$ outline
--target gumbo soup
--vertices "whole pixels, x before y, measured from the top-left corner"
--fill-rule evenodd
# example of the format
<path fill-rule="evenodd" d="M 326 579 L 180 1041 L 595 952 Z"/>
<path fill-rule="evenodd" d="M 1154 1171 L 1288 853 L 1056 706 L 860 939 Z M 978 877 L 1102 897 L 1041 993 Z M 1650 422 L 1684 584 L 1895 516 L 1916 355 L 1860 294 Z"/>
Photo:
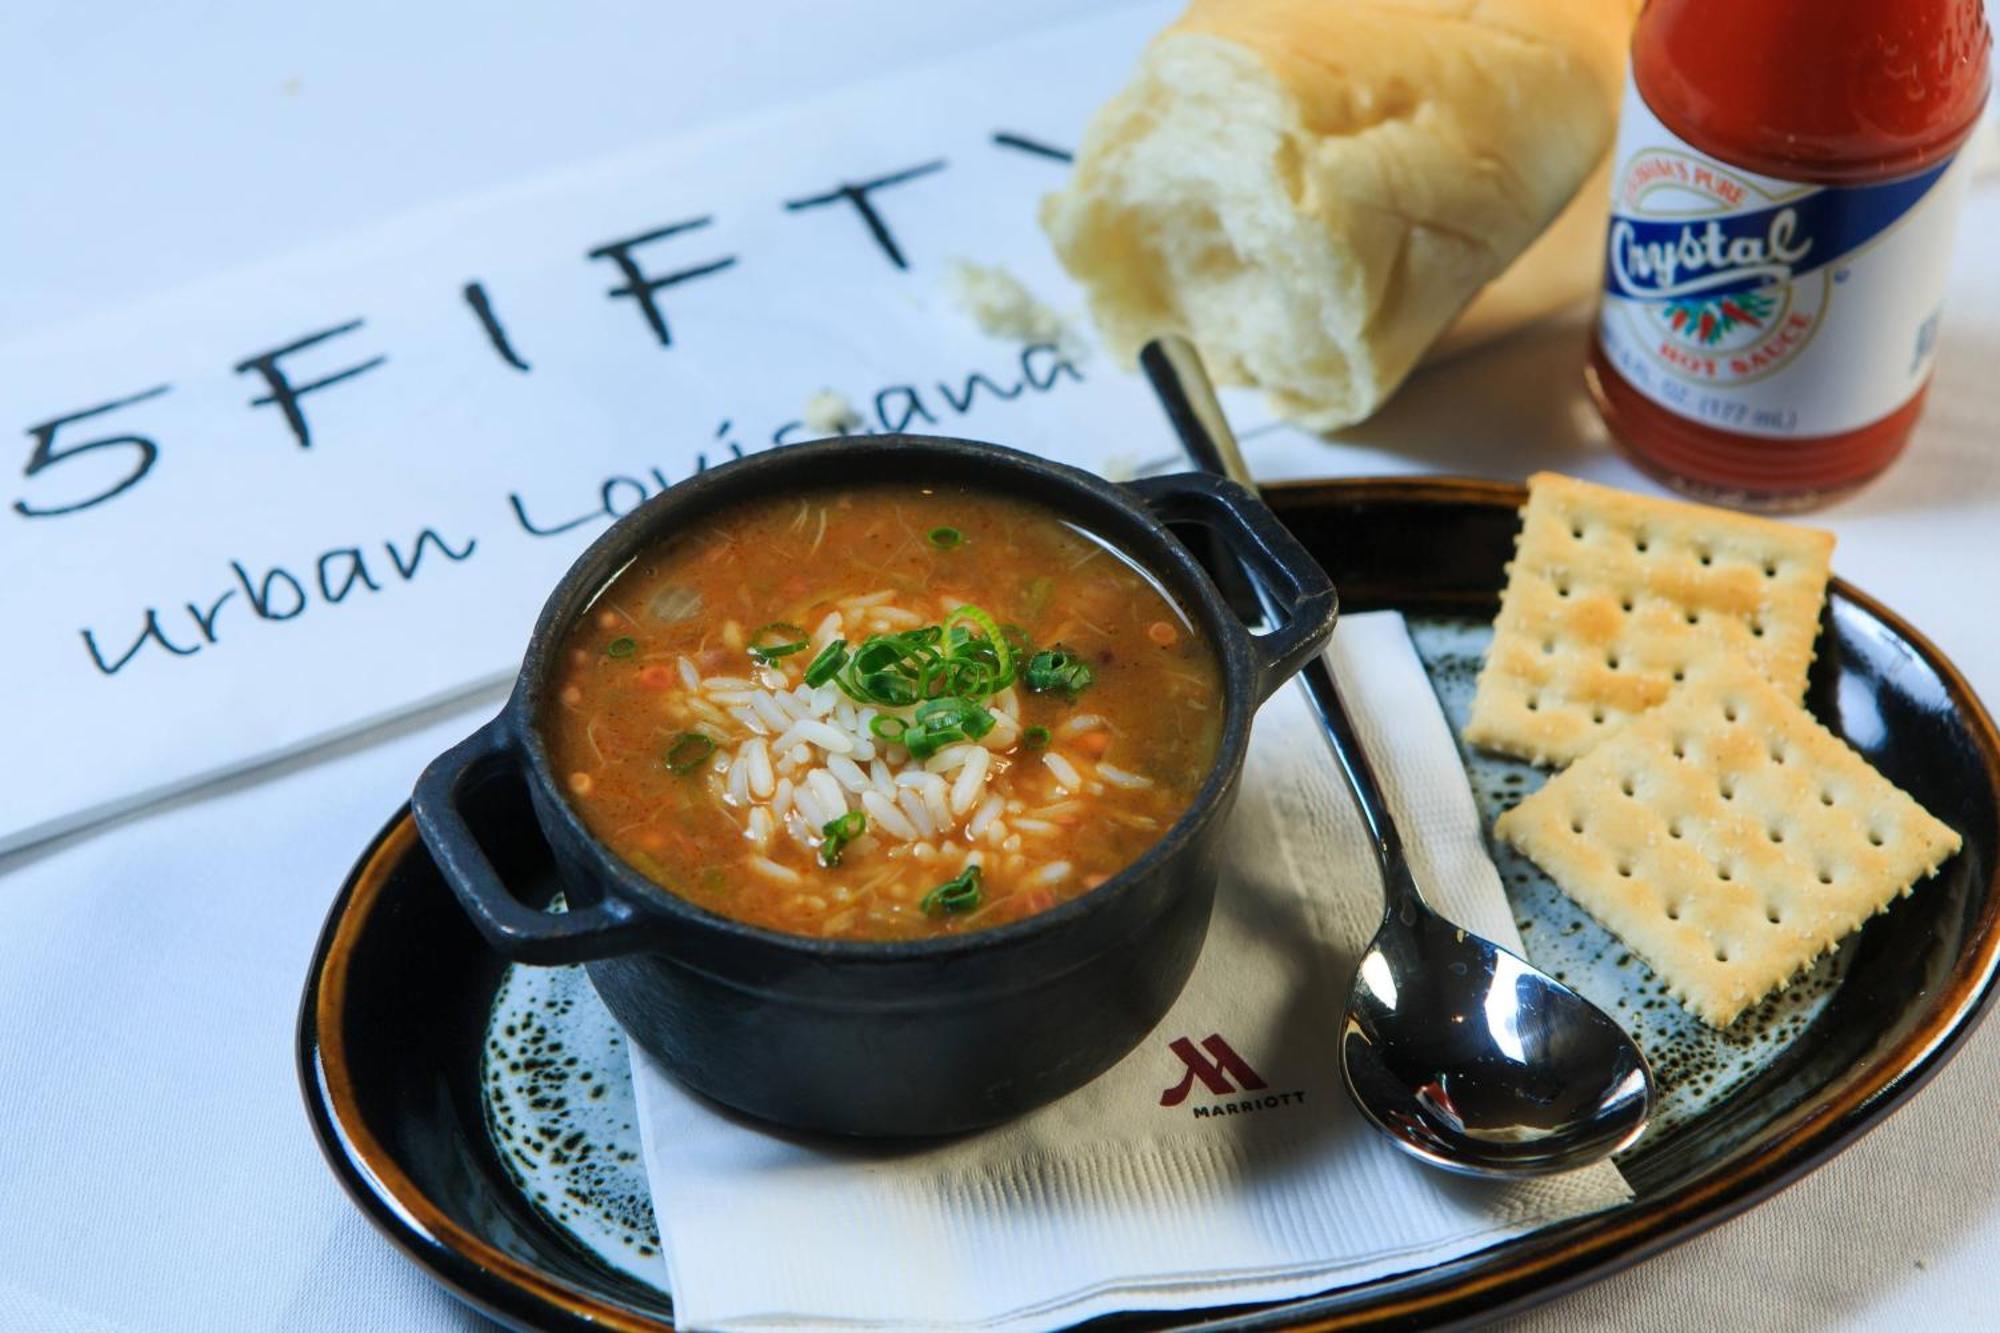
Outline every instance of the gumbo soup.
<path fill-rule="evenodd" d="M 795 934 L 869 940 L 920 938 L 1009 923 L 1086 893 L 1138 857 L 1188 807 L 1214 759 L 1223 718 L 1214 649 L 1152 581 L 1118 553 L 1050 513 L 1020 501 L 941 486 L 886 485 L 829 490 L 743 504 L 658 544 L 617 576 L 568 635 L 543 724 L 554 771 L 589 830 L 622 858 L 668 890 L 728 918 Z"/>

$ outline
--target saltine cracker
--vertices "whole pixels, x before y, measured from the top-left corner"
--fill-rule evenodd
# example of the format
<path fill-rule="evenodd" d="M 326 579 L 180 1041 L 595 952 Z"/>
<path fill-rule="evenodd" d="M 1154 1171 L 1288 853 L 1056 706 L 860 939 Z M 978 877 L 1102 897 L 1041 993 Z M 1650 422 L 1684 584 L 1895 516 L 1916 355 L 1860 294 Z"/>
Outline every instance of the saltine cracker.
<path fill-rule="evenodd" d="M 1802 699 L 1828 577 L 1833 538 L 1829 533 L 1687 503 L 1649 498 L 1548 473 L 1534 475 L 1493 638 L 1464 735 L 1473 744 L 1540 763 L 1562 765 L 1587 752 L 1616 722 L 1651 708 L 1707 660 L 1740 659 L 1754 663 L 1789 700 Z"/>
<path fill-rule="evenodd" d="M 1621 727 L 1495 823 L 1495 833 L 1541 866 L 1563 891 L 1629 946 L 1689 1009 L 1717 1028 L 1729 1023 L 1947 860 L 1960 847 L 1960 838 L 1744 661 L 1718 663 L 1647 714 Z"/>

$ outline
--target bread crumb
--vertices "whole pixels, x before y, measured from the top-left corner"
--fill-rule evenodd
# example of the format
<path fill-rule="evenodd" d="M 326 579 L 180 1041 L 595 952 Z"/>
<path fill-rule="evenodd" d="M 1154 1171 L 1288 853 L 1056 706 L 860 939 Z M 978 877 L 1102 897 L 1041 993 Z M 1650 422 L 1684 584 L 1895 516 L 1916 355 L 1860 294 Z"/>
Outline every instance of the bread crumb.
<path fill-rule="evenodd" d="M 852 433 L 863 425 L 864 419 L 852 402 L 836 390 L 823 389 L 807 398 L 801 420 L 806 428 L 824 435 L 844 435 Z"/>
<path fill-rule="evenodd" d="M 986 334 L 1027 343 L 1054 344 L 1073 356 L 1082 343 L 1063 316 L 1035 296 L 1016 276 L 1000 265 L 985 266 L 961 258 L 953 262 L 949 279 L 952 299 Z"/>

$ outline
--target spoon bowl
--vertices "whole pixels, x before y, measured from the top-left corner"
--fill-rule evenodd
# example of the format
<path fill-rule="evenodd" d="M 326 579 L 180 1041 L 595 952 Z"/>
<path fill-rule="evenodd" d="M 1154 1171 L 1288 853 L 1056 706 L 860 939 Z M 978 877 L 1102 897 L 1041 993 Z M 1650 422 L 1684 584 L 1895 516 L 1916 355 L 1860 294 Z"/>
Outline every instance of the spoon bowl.
<path fill-rule="evenodd" d="M 1341 1071 L 1354 1101 L 1368 1119 L 1412 1153 L 1441 1168 L 1474 1175 L 1530 1175 L 1564 1170 L 1619 1152 L 1643 1132 L 1650 1110 L 1650 1075 L 1643 1057 L 1623 1031 L 1583 997 L 1499 946 L 1460 929 L 1424 907 L 1411 922 L 1386 924 L 1362 957 L 1350 995 L 1341 1040 Z"/>

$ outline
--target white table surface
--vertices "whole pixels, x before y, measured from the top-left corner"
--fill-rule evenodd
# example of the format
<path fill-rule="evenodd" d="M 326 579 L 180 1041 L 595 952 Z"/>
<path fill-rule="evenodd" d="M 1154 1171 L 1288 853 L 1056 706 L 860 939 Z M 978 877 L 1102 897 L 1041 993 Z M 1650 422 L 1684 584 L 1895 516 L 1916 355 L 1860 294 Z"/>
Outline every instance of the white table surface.
<path fill-rule="evenodd" d="M 374 1234 L 319 1161 L 295 1092 L 291 1042 L 298 987 L 331 890 L 425 762 L 495 703 L 489 696 L 0 860 L 0 1010 L 37 1016 L 31 1040 L 0 1050 L 0 1329 L 440 1328 L 481 1324 Z M 848 82 L 1074 14 L 1057 0 L 1007 4 L 767 0 L 732 6 L 486 4 L 451 7 L 363 0 L 336 7 L 211 3 L 82 6 L 20 0 L 0 13 L 0 118 L 10 202 L 0 213 L 0 342 L 446 199 L 781 100 L 804 83 Z M 1521 1320 L 1521 1327 L 1626 1329 L 1974 1326 L 2000 1323 L 2000 1140 L 1985 1109 L 2000 1075 L 2000 1031 L 1985 1030 L 1920 1097 L 1848 1153 L 1743 1219 Z M 2000 630 L 1989 603 L 2000 564 L 2000 318 L 1966 311 L 2000 306 L 2000 188 L 1989 178 L 1975 199 L 1959 258 L 1964 298 L 1947 316 L 1934 405 L 1909 458 L 1885 481 L 1824 517 L 1842 536 L 1837 568 L 1932 634 L 1989 700 L 2000 700 Z M 1545 465 L 1631 484 L 1576 390 L 1581 324 L 1544 327 L 1429 374 L 1354 441 L 1325 449 L 1324 474 L 1430 470 L 1513 477 Z M 151 965 L 97 970 L 92 956 L 136 947 Z"/>

